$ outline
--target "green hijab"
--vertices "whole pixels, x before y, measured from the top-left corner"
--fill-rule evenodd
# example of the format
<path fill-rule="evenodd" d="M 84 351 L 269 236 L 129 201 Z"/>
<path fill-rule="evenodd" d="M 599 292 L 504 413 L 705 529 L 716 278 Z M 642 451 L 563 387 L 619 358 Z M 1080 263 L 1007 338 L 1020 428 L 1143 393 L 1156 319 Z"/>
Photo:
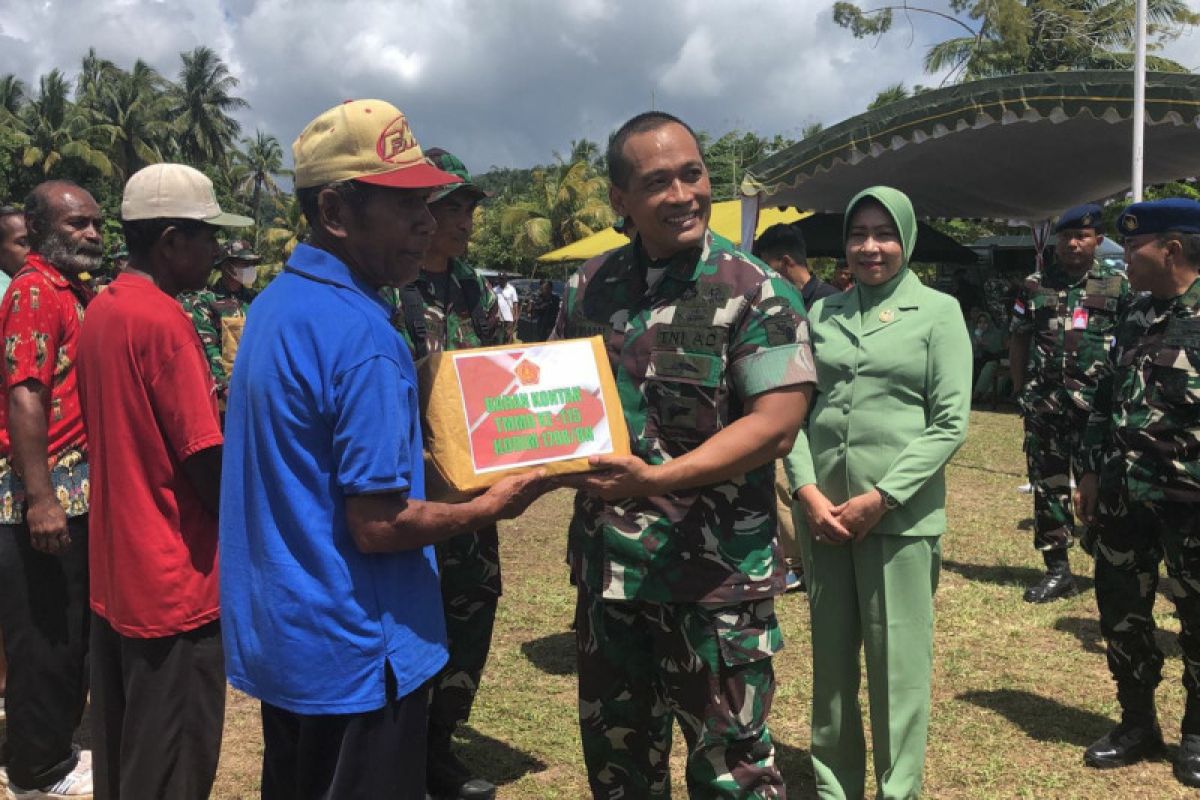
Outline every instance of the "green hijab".
<path fill-rule="evenodd" d="M 849 202 L 844 216 L 843 229 L 843 244 L 848 240 L 849 228 L 854 209 L 863 200 L 872 199 L 881 204 L 893 219 L 897 227 L 904 253 L 904 261 L 901 272 L 906 269 L 915 247 L 917 235 L 917 221 L 910 199 L 902 192 L 891 187 L 881 185 L 868 188 L 860 192 Z"/>
<path fill-rule="evenodd" d="M 861 191 L 847 205 L 843 223 L 843 243 L 847 241 L 854 209 L 864 200 L 871 199 L 882 205 L 892 218 L 897 228 L 903 251 L 903 262 L 897 274 L 880 286 L 868 287 L 857 281 L 856 286 L 860 299 L 860 304 L 864 312 L 889 298 L 908 273 L 908 265 L 915 247 L 917 235 L 917 221 L 910 199 L 902 192 L 889 186 L 874 186 Z"/>

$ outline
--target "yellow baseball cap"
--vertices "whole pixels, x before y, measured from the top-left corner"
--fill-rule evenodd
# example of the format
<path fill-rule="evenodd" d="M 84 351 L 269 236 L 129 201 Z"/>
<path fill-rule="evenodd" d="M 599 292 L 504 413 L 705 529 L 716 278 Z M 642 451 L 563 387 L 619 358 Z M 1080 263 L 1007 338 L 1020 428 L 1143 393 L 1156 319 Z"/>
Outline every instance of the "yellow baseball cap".
<path fill-rule="evenodd" d="M 383 100 L 355 100 L 345 102 L 323 113 L 306 126 L 292 146 L 295 165 L 294 186 L 299 189 L 320 186 L 339 181 L 352 180 L 395 188 L 434 188 L 462 182 L 459 177 L 436 168 L 425 157 L 402 111 Z"/>
<path fill-rule="evenodd" d="M 121 219 L 127 221 L 155 219 L 184 219 L 201 221 L 214 226 L 233 227 L 245 227 L 253 224 L 253 220 L 248 217 L 226 213 L 220 208 L 210 179 L 199 171 L 187 165 L 171 163 L 147 165 L 130 177 L 124 188 L 121 210 Z"/>

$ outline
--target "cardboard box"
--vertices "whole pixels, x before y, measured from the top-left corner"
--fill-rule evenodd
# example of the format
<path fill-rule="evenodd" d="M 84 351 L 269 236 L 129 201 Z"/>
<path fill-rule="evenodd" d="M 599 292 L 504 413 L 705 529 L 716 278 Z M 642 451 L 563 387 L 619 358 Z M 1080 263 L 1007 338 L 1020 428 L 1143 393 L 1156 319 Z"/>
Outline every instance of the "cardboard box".
<path fill-rule="evenodd" d="M 541 466 L 551 474 L 586 472 L 590 455 L 629 454 L 629 438 L 612 370 L 601 337 L 433 353 L 418 364 L 426 458 L 426 494 L 429 499 L 445 501 L 465 499 L 493 485 L 507 475 Z"/>

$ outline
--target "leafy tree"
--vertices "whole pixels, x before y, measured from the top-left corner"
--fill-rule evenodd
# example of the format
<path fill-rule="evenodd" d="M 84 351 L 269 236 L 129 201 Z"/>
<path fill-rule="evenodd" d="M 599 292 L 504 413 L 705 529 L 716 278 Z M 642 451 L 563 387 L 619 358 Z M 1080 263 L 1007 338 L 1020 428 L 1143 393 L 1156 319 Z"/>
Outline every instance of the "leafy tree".
<path fill-rule="evenodd" d="M 308 225 L 307 220 L 302 211 L 300 204 L 294 195 L 288 195 L 281 204 L 278 214 L 273 218 L 271 223 L 272 227 L 265 232 L 265 238 L 271 245 L 279 248 L 283 257 L 289 256 L 296 245 L 304 241 L 308 233 Z"/>
<path fill-rule="evenodd" d="M 240 83 L 216 53 L 208 47 L 200 46 L 189 52 L 181 53 L 182 66 L 173 94 L 173 115 L 177 118 L 180 132 L 179 145 L 182 156 L 194 164 L 223 162 L 231 150 L 241 129 L 239 123 L 232 117 L 232 113 L 250 106 L 245 100 L 232 94 Z"/>
<path fill-rule="evenodd" d="M 611 225 L 616 219 L 607 198 L 608 183 L 586 160 L 534 170 L 532 188 L 528 195 L 502 209 L 500 224 L 502 233 L 511 240 L 513 249 L 521 256 L 532 258 L 591 235 Z"/>
<path fill-rule="evenodd" d="M 113 176 L 122 182 L 143 166 L 163 161 L 173 142 L 174 127 L 169 116 L 168 98 L 165 93 L 167 84 L 160 74 L 143 61 L 138 60 L 130 73 L 114 68 L 89 88 L 86 107 L 93 130 L 107 138 L 107 156 L 113 167 Z"/>
<path fill-rule="evenodd" d="M 4 126 L 10 129 L 19 124 L 19 116 L 22 108 L 26 101 L 26 90 L 23 82 L 11 74 L 0 76 L 0 126 Z"/>
<path fill-rule="evenodd" d="M 801 130 L 801 141 L 817 135 L 823 131 L 825 127 L 823 123 L 819 122 L 814 122 L 804 126 Z"/>
<path fill-rule="evenodd" d="M 255 247 L 259 244 L 258 228 L 261 221 L 263 190 L 273 197 L 280 193 L 280 189 L 273 176 L 278 175 L 290 175 L 290 171 L 283 169 L 283 153 L 280 143 L 275 137 L 260 130 L 256 130 L 254 139 L 244 139 L 245 151 L 237 153 L 236 160 L 245 167 L 245 176 L 239 188 L 244 192 L 248 191 L 251 197 L 250 204 L 256 227 L 255 238 Z"/>
<path fill-rule="evenodd" d="M 31 168 L 44 179 L 68 174 L 64 167 L 69 163 L 91 170 L 105 177 L 113 175 L 113 165 L 102 150 L 94 146 L 88 139 L 91 130 L 86 118 L 68 97 L 68 84 L 60 71 L 56 69 L 40 78 L 38 95 L 24 107 L 22 117 L 25 140 L 21 161 L 25 167 Z"/>
<path fill-rule="evenodd" d="M 768 140 L 753 133 L 734 130 L 709 143 L 712 138 L 704 134 L 701 138 L 705 161 L 709 171 L 714 202 L 738 198 L 741 182 L 748 167 L 794 143 L 789 139 L 777 135 L 774 139 Z"/>
<path fill-rule="evenodd" d="M 503 168 L 494 166 L 483 174 L 473 174 L 473 180 L 481 188 L 495 195 L 497 202 L 503 202 L 505 198 L 515 197 L 530 191 L 533 183 L 533 170 L 529 168 Z"/>
<path fill-rule="evenodd" d="M 907 98 L 909 93 L 904 84 L 901 82 L 888 86 L 877 94 L 875 99 L 868 106 L 868 110 L 873 110 L 881 107 Z"/>
<path fill-rule="evenodd" d="M 513 274 L 527 273 L 532 259 L 516 252 L 512 245 L 513 238 L 510 231 L 507 235 L 502 228 L 502 217 L 509 200 L 498 198 L 490 203 L 476 207 L 475 224 L 468 258 L 474 265 Z"/>
<path fill-rule="evenodd" d="M 582 161 L 587 163 L 598 172 L 603 173 L 606 169 L 606 164 L 604 154 L 599 144 L 590 139 L 571 140 L 571 152 L 568 161 L 572 163 Z"/>
<path fill-rule="evenodd" d="M 84 103 L 90 98 L 97 96 L 105 85 L 111 82 L 121 71 L 113 62 L 99 57 L 93 46 L 82 59 L 80 73 L 76 80 L 75 97 L 77 102 Z"/>
<path fill-rule="evenodd" d="M 948 79 L 968 80 L 1015 73 L 1075 69 L 1127 69 L 1131 67 L 1135 17 L 1135 0 L 949 0 L 949 11 L 900 3 L 866 10 L 852 2 L 842 0 L 834 4 L 834 21 L 858 38 L 881 35 L 892 28 L 896 12 L 934 15 L 957 24 L 965 34 L 934 44 L 926 53 L 925 69 L 933 74 L 948 69 Z M 1148 0 L 1148 50 L 1153 51 L 1182 34 L 1186 28 L 1200 23 L 1200 14 L 1190 11 L 1184 0 Z M 1182 65 L 1158 56 L 1147 56 L 1150 69 L 1180 72 L 1188 71 Z"/>

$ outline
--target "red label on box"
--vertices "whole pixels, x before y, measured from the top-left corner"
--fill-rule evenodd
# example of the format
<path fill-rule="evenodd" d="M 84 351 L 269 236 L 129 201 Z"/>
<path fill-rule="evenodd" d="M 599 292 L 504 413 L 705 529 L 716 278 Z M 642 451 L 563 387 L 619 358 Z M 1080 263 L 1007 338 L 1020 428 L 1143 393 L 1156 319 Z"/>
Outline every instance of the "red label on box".
<path fill-rule="evenodd" d="M 468 428 L 473 468 L 477 474 L 614 452 L 594 352 L 588 340 L 581 340 L 502 350 L 452 353 Z"/>

